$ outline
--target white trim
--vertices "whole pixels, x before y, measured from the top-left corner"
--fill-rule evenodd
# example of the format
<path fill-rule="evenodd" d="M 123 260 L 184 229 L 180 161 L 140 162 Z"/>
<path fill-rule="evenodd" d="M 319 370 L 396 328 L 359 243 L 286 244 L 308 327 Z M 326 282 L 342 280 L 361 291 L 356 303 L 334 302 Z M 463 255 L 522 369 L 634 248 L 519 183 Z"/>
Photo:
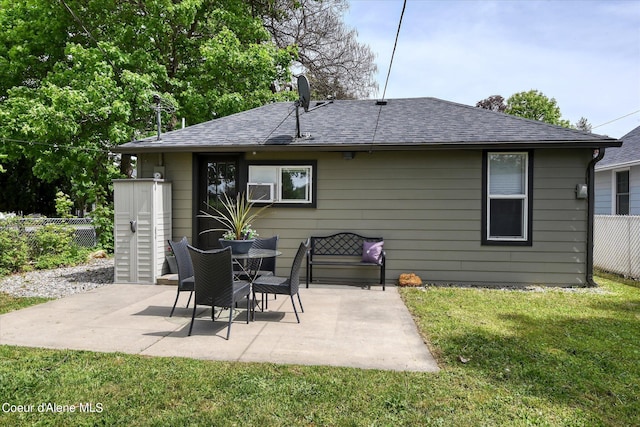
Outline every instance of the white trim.
<path fill-rule="evenodd" d="M 628 168 L 636 166 L 640 166 L 640 160 L 634 160 L 632 161 L 625 162 L 604 166 L 600 167 L 596 164 L 595 172 L 601 172 L 611 170 L 626 168 Z"/>
<path fill-rule="evenodd" d="M 274 188 L 272 200 L 268 201 L 276 204 L 280 203 L 287 204 L 309 204 L 313 203 L 313 181 L 314 177 L 313 170 L 313 165 L 309 164 L 292 165 L 286 164 L 276 164 L 272 165 L 248 165 L 248 178 L 251 183 L 259 181 L 264 184 L 272 184 Z M 284 199 L 283 194 L 282 173 L 288 170 L 306 170 L 308 177 L 306 188 L 305 199 Z M 265 182 L 263 174 L 261 180 L 252 175 L 252 169 L 257 172 L 260 169 L 267 170 L 271 170 L 273 173 L 272 179 L 276 182 Z"/>

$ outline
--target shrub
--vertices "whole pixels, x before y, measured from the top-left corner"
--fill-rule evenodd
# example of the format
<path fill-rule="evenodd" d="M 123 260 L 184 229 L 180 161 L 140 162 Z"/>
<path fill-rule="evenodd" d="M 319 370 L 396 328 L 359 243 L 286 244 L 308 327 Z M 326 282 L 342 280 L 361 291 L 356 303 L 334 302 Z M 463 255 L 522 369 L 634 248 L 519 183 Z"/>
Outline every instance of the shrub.
<path fill-rule="evenodd" d="M 71 226 L 56 224 L 48 224 L 42 225 L 40 221 L 35 219 L 31 221 L 21 222 L 21 218 L 11 218 L 0 219 L 0 276 L 23 271 L 27 271 L 33 268 L 46 269 L 69 265 L 74 265 L 84 262 L 93 248 L 81 248 L 75 243 L 74 236 L 75 230 Z"/>
<path fill-rule="evenodd" d="M 42 226 L 37 227 L 34 237 L 35 237 L 33 250 L 34 254 L 34 258 L 38 258 L 44 255 L 61 255 L 68 251 L 70 247 L 75 245 L 73 238 L 74 229 L 68 226 L 55 224 L 47 224 Z"/>
<path fill-rule="evenodd" d="M 29 258 L 29 248 L 26 237 L 17 226 L 7 221 L 2 221 L 0 224 L 0 275 L 4 275 L 20 271 L 28 264 Z"/>
<path fill-rule="evenodd" d="M 90 213 L 96 232 L 99 246 L 103 249 L 112 254 L 114 249 L 113 231 L 114 211 L 112 202 L 111 204 L 97 206 L 94 211 Z"/>
<path fill-rule="evenodd" d="M 37 269 L 44 269 L 53 268 L 68 264 L 73 257 L 77 256 L 78 250 L 76 243 L 74 241 L 74 228 L 65 225 L 49 224 L 37 227 L 35 232 L 32 250 L 32 259 Z"/>
<path fill-rule="evenodd" d="M 55 204 L 58 217 L 63 218 L 72 218 L 71 211 L 73 207 L 73 203 L 68 195 L 61 191 L 58 191 L 56 194 Z"/>

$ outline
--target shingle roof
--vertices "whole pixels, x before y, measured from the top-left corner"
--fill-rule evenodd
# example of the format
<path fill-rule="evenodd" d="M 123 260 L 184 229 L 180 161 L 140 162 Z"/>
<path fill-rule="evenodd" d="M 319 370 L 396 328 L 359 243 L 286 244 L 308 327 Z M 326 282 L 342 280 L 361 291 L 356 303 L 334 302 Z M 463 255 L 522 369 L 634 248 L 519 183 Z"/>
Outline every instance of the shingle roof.
<path fill-rule="evenodd" d="M 116 151 L 134 153 L 148 151 L 181 151 L 256 150 L 288 147 L 302 149 L 340 148 L 353 150 L 386 147 L 404 148 L 415 147 L 452 147 L 467 148 L 471 146 L 540 146 L 555 145 L 589 147 L 618 146 L 620 141 L 608 137 L 592 134 L 433 98 L 389 99 L 384 106 L 373 100 L 340 100 L 321 104 L 312 102 L 310 112 L 300 111 L 301 134 L 311 137 L 296 138 L 295 108 L 291 102 L 275 103 L 163 134 L 159 142 L 155 136 L 118 146 Z"/>
<path fill-rule="evenodd" d="M 606 149 L 604 158 L 596 164 L 596 170 L 606 168 L 610 168 L 618 166 L 636 164 L 640 164 L 640 125 L 619 139 L 623 142 L 622 147 L 614 147 Z"/>

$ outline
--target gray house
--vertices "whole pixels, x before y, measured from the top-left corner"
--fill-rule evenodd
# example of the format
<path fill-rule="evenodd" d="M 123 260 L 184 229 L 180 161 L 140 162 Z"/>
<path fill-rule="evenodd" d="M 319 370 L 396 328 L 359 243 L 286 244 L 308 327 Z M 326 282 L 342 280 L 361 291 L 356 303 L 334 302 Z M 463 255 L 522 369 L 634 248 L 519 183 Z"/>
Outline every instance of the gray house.
<path fill-rule="evenodd" d="M 640 125 L 621 138 L 623 143 L 621 147 L 607 149 L 604 158 L 596 165 L 595 182 L 595 213 L 599 215 L 640 215 Z"/>
<path fill-rule="evenodd" d="M 292 103 L 276 103 L 179 130 L 122 145 L 116 151 L 137 155 L 138 178 L 160 178 L 171 183 L 171 229 L 174 240 L 186 235 L 195 246 L 206 248 L 218 245 L 211 233 L 198 235 L 211 225 L 196 216 L 205 203 L 215 200 L 222 192 L 246 192 L 252 185 L 267 185 L 273 205 L 254 225 L 263 237 L 278 235 L 283 256 L 278 258 L 278 274 L 286 274 L 298 243 L 312 235 L 326 235 L 345 230 L 384 238 L 387 255 L 387 281 L 393 283 L 401 273 L 414 272 L 428 282 L 494 285 L 585 285 L 591 283 L 593 210 L 592 185 L 596 150 L 621 145 L 618 140 L 432 98 L 342 101 L 312 103 L 309 112 L 300 111 L 299 133 L 296 124 L 296 111 Z M 314 277 L 376 280 L 377 270 L 357 268 L 314 270 Z M 127 236 L 116 238 L 116 247 L 125 240 Z"/>

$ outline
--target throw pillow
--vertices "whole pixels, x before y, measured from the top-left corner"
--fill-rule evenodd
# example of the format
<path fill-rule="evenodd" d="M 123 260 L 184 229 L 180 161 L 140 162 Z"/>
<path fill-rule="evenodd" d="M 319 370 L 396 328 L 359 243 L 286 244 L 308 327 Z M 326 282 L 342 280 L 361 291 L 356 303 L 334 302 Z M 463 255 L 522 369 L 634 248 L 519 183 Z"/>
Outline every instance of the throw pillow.
<path fill-rule="evenodd" d="M 363 246 L 363 252 L 362 261 L 367 262 L 379 264 L 381 263 L 381 256 L 383 248 L 383 242 L 376 242 L 364 241 Z"/>

